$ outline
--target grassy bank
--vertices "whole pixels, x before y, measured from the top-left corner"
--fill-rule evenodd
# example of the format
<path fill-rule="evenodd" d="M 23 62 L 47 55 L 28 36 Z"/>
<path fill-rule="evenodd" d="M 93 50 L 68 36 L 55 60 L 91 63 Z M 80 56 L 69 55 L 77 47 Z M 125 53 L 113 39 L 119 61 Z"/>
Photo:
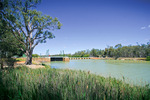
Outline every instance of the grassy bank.
<path fill-rule="evenodd" d="M 114 78 L 108 77 L 110 78 L 106 78 L 92 74 L 88 72 L 79 71 L 75 71 L 66 69 L 65 70 L 59 69 L 52 69 L 48 68 L 38 69 L 31 69 L 24 67 L 20 67 L 15 69 L 0 70 L 0 94 L 1 100 L 5 100 L 12 99 L 16 100 L 20 99 L 25 100 L 40 100 L 44 99 L 49 100 L 47 99 L 58 100 L 111 100 L 148 100 L 150 97 L 150 89 L 148 85 L 144 87 L 135 86 L 131 86 L 128 84 L 126 84 L 122 81 L 117 80 Z"/>
<path fill-rule="evenodd" d="M 124 63 L 138 63 L 136 64 L 141 63 L 150 64 L 150 61 L 146 61 L 138 60 L 106 60 L 104 61 L 111 64 Z"/>

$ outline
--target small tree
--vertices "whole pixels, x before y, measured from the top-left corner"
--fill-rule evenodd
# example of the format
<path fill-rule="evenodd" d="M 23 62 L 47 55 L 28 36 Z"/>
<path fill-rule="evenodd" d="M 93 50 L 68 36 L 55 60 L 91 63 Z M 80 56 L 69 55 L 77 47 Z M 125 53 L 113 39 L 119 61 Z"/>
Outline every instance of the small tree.
<path fill-rule="evenodd" d="M 34 9 L 39 2 L 40 4 L 40 0 L 15 0 L 11 1 L 11 0 L 9 1 L 9 5 L 11 5 L 11 9 L 7 7 L 8 8 L 3 9 L 4 14 L 3 18 L 7 23 L 8 26 L 12 33 L 19 42 L 24 45 L 26 51 L 25 53 L 27 57 L 26 62 L 28 65 L 32 64 L 32 57 L 33 49 L 40 43 L 45 43 L 46 41 L 46 39 L 51 39 L 55 37 L 50 31 L 56 29 L 61 29 L 59 28 L 63 25 L 56 19 L 58 18 L 53 18 L 47 15 L 42 15 L 42 13 L 37 11 Z"/>
<path fill-rule="evenodd" d="M 90 53 L 90 55 L 94 57 L 98 57 L 97 49 L 95 49 L 93 48 Z"/>

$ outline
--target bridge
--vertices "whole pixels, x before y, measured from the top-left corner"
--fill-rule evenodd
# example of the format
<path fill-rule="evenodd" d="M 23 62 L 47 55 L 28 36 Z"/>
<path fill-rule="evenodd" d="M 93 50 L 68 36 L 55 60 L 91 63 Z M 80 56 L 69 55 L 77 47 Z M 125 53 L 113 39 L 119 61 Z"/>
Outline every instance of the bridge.
<path fill-rule="evenodd" d="M 52 56 L 54 57 L 50 57 L 51 61 L 64 61 L 77 60 L 90 59 L 101 59 L 97 57 L 66 57 L 56 56 Z"/>
<path fill-rule="evenodd" d="M 68 61 L 71 60 L 67 57 L 50 57 L 50 61 Z"/>
<path fill-rule="evenodd" d="M 49 61 L 47 62 L 54 61 L 67 61 L 67 62 L 71 60 L 77 60 L 90 59 L 102 59 L 104 58 L 94 57 L 69 57 L 55 56 L 51 56 L 49 57 L 43 57 L 37 58 L 33 58 L 33 60 L 38 61 Z"/>
<path fill-rule="evenodd" d="M 51 57 L 50 56 L 51 61 L 64 61 L 77 60 L 90 59 L 102 59 L 98 57 L 64 57 L 58 56 L 60 57 L 57 56 L 53 57 L 55 56 Z"/>

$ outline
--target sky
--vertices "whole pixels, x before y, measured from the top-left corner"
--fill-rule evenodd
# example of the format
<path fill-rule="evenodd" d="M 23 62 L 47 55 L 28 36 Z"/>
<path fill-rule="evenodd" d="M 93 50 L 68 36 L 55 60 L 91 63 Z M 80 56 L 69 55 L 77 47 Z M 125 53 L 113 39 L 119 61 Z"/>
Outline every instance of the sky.
<path fill-rule="evenodd" d="M 148 0 L 42 0 L 42 2 L 38 5 L 36 9 L 41 12 L 45 15 L 49 15 L 54 18 L 57 17 L 58 19 L 63 25 L 60 30 L 57 30 L 51 31 L 55 36 L 55 38 L 49 40 L 45 43 L 40 44 L 36 46 L 33 52 L 34 54 L 45 55 L 47 50 L 49 50 L 50 55 L 56 54 L 60 54 L 60 52 L 64 50 L 64 53 L 68 53 L 67 54 L 71 53 L 72 54 L 78 51 L 90 49 L 89 50 L 93 49 L 91 48 L 100 49 L 104 49 L 109 46 L 115 46 L 115 45 L 120 43 L 124 46 L 133 45 L 137 45 L 137 41 L 140 44 L 145 44 L 150 41 L 150 1 Z"/>

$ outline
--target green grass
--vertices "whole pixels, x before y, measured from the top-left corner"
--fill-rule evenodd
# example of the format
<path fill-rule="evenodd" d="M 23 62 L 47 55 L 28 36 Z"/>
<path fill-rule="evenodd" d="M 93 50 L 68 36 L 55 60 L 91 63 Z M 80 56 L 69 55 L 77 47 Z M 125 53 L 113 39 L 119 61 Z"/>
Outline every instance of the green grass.
<path fill-rule="evenodd" d="M 150 99 L 150 89 L 148 85 L 143 87 L 135 86 L 130 86 L 130 85 L 111 77 L 107 78 L 100 76 L 92 74 L 89 73 L 91 72 L 78 71 L 66 69 L 65 70 L 61 69 L 41 68 L 43 69 L 31 69 L 24 67 L 20 67 L 15 69 L 0 70 L 0 99 L 3 100 L 9 100 L 7 99 L 17 100 L 21 99 L 22 100 L 146 100 Z"/>
<path fill-rule="evenodd" d="M 109 63 L 113 63 L 111 64 L 116 63 L 114 64 L 119 63 L 145 63 L 150 64 L 150 62 L 145 61 L 141 60 L 105 60 L 105 62 Z"/>
<path fill-rule="evenodd" d="M 21 58 L 16 58 L 16 61 L 25 61 L 25 59 Z"/>

